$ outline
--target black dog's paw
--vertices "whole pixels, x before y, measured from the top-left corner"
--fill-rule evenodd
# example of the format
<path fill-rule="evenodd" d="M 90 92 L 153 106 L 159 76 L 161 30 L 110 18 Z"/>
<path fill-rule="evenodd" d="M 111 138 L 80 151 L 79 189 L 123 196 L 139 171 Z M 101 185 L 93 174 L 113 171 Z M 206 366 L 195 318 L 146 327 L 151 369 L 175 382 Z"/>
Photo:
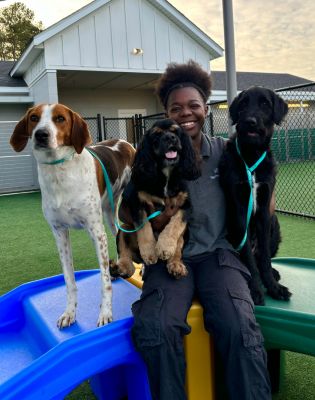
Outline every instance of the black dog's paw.
<path fill-rule="evenodd" d="M 277 300 L 281 300 L 288 301 L 290 298 L 292 294 L 287 287 L 284 286 L 278 283 L 277 285 L 272 286 L 272 287 L 267 289 L 269 295 L 273 298 Z"/>
<path fill-rule="evenodd" d="M 281 277 L 279 271 L 274 268 L 272 268 L 272 272 L 274 279 L 278 282 L 280 281 Z"/>
<path fill-rule="evenodd" d="M 264 305 L 265 303 L 264 297 L 264 293 L 262 289 L 257 285 L 250 285 L 250 292 L 255 305 Z"/>

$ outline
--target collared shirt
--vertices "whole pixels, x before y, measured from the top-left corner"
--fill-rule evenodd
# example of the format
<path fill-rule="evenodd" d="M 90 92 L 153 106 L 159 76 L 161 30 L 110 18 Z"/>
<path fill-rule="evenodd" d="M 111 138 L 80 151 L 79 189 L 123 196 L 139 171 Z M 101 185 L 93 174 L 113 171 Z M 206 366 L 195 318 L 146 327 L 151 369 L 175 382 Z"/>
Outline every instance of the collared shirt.
<path fill-rule="evenodd" d="M 220 248 L 234 250 L 232 246 L 226 239 L 225 210 L 225 197 L 219 182 L 218 164 L 224 148 L 224 139 L 218 137 L 210 138 L 203 134 L 201 149 L 201 155 L 202 159 L 201 168 L 201 175 L 196 181 L 187 181 L 191 207 L 188 213 L 188 240 L 183 251 L 183 258 L 189 261 L 202 254 L 210 253 Z"/>

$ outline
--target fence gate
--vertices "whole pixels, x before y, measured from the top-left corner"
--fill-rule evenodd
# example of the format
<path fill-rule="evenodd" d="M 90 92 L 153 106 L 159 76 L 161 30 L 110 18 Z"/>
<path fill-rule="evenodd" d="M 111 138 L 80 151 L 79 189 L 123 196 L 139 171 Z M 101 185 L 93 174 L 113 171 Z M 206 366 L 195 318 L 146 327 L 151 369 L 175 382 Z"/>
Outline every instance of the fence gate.
<path fill-rule="evenodd" d="M 34 190 L 39 188 L 37 172 L 36 162 L 32 154 L 30 142 L 27 146 L 21 153 L 16 153 L 11 147 L 9 141 L 17 121 L 0 121 L 0 193 L 6 193 L 27 190 Z"/>

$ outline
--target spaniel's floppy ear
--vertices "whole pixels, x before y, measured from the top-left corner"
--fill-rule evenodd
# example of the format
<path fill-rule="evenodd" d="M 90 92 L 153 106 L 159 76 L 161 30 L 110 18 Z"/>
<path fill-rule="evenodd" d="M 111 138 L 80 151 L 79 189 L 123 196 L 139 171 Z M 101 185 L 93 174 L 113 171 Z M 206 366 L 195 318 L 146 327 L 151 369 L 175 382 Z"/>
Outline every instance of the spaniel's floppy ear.
<path fill-rule="evenodd" d="M 286 115 L 288 111 L 288 106 L 286 102 L 278 95 L 274 92 L 272 92 L 273 110 L 273 119 L 275 124 L 279 125 L 282 121 Z"/>
<path fill-rule="evenodd" d="M 197 179 L 201 175 L 196 156 L 195 152 L 192 145 L 191 139 L 181 128 L 179 133 L 182 149 L 180 157 L 179 166 L 180 172 L 183 179 L 189 180 L 193 180 Z"/>
<path fill-rule="evenodd" d="M 238 122 L 239 116 L 239 108 L 238 110 L 239 103 L 241 99 L 243 96 L 244 91 L 240 93 L 239 94 L 239 95 L 235 97 L 230 106 L 229 107 L 229 113 L 232 123 L 232 125 L 234 125 Z"/>
<path fill-rule="evenodd" d="M 147 131 L 143 137 L 141 141 L 136 150 L 135 157 L 132 169 L 132 178 L 133 182 L 137 185 L 141 185 L 141 182 L 146 181 L 150 178 L 153 183 L 157 174 L 157 164 L 155 160 L 154 160 L 152 147 L 149 135 L 150 131 Z"/>
<path fill-rule="evenodd" d="M 75 112 L 72 111 L 72 120 L 71 139 L 71 143 L 75 149 L 75 151 L 79 154 L 82 152 L 84 147 L 89 144 L 93 142 L 92 141 L 87 124 L 81 116 Z"/>
<path fill-rule="evenodd" d="M 29 111 L 28 111 L 21 120 L 20 120 L 16 126 L 10 139 L 10 144 L 16 152 L 20 152 L 26 147 L 29 137 L 30 139 L 31 134 L 28 130 L 28 117 Z"/>

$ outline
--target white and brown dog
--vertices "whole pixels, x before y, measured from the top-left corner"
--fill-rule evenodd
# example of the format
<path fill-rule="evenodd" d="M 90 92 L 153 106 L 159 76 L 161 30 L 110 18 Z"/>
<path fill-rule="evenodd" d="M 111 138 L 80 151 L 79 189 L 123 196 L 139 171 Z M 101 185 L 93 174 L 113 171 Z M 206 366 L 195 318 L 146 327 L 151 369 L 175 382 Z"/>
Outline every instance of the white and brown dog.
<path fill-rule="evenodd" d="M 69 228 L 85 228 L 94 243 L 101 272 L 102 288 L 102 298 L 98 323 L 98 327 L 112 321 L 112 290 L 109 269 L 108 244 L 103 224 L 102 209 L 111 229 L 115 234 L 114 214 L 110 206 L 101 165 L 90 153 L 85 146 L 91 143 L 91 137 L 86 123 L 78 114 L 61 104 L 42 104 L 29 109 L 21 121 L 17 124 L 11 137 L 10 142 L 15 151 L 20 152 L 25 148 L 28 138 L 32 140 L 33 152 L 38 164 L 38 174 L 42 197 L 42 207 L 44 215 L 50 226 L 55 238 L 63 270 L 67 291 L 67 303 L 65 311 L 58 320 L 57 325 L 61 328 L 71 325 L 75 320 L 77 301 L 77 290 L 74 276 L 73 263 L 69 235 Z M 111 182 L 115 206 L 129 178 L 135 150 L 127 141 L 112 139 L 90 147 L 93 151 L 104 164 Z"/>

